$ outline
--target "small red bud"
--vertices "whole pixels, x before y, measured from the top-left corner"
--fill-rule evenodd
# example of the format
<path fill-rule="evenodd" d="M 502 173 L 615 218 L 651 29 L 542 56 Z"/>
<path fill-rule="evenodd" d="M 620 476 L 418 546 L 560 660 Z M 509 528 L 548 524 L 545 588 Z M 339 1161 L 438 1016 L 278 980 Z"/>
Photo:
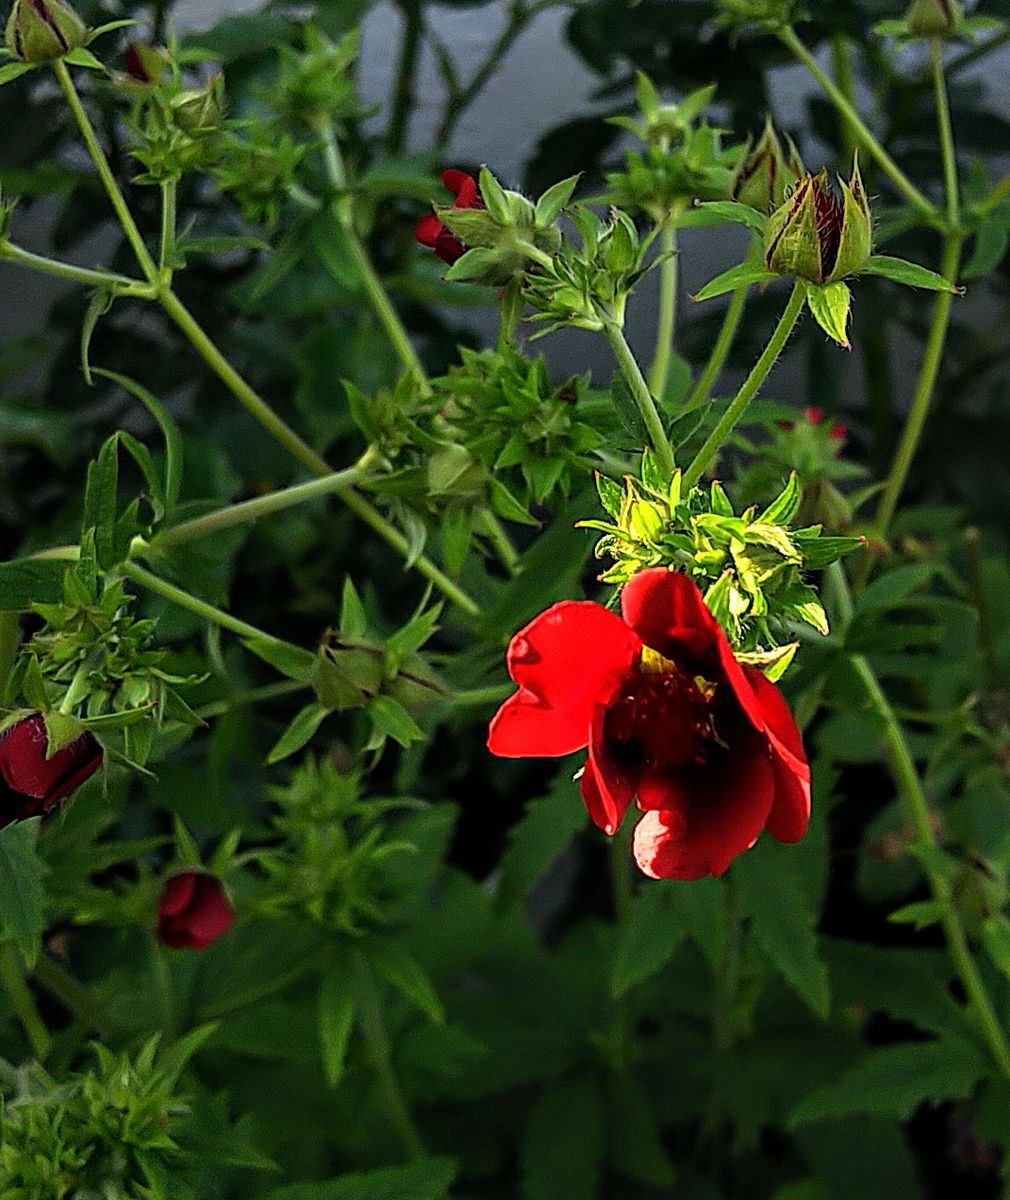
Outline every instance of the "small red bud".
<path fill-rule="evenodd" d="M 48 738 L 43 714 L 37 711 L 7 728 L 0 736 L 0 827 L 32 816 L 47 813 L 62 799 L 70 794 L 98 769 L 103 759 L 103 750 L 91 733 L 84 733 L 48 757 Z"/>
<path fill-rule="evenodd" d="M 234 921 L 235 913 L 222 884 L 216 877 L 205 872 L 190 870 L 173 876 L 167 881 L 158 906 L 157 936 L 162 943 L 172 948 L 204 949 L 230 929 Z"/>

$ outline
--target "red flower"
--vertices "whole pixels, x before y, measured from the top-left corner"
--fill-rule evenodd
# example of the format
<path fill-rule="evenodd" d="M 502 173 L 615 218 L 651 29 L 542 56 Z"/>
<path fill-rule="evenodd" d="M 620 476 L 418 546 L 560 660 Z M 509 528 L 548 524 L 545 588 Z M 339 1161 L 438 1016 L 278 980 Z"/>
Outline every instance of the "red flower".
<path fill-rule="evenodd" d="M 170 878 L 166 884 L 158 906 L 157 936 L 165 945 L 177 948 L 204 949 L 231 928 L 235 914 L 221 883 L 215 876 L 199 871 L 186 871 Z"/>
<path fill-rule="evenodd" d="M 0 736 L 0 828 L 18 820 L 49 812 L 59 800 L 70 794 L 99 768 L 104 754 L 99 744 L 90 733 L 85 733 L 47 758 L 48 739 L 42 713 L 33 713 L 7 728 Z"/>
<path fill-rule="evenodd" d="M 621 597 L 623 619 L 594 602 L 561 602 L 541 614 L 513 638 L 507 654 L 508 670 L 520 690 L 502 705 L 491 724 L 488 745 L 493 753 L 508 757 L 564 755 L 588 746 L 588 759 L 580 780 L 582 795 L 592 820 L 609 834 L 614 834 L 634 797 L 645 814 L 635 830 L 634 853 L 639 866 L 647 875 L 688 880 L 723 873 L 735 857 L 752 846 L 765 826 L 779 841 L 796 842 L 806 831 L 810 807 L 810 774 L 799 733 L 781 692 L 757 669 L 740 664 L 694 583 L 685 575 L 657 567 L 637 574 L 624 588 Z"/>
<path fill-rule="evenodd" d="M 418 242 L 433 249 L 439 258 L 451 265 L 465 253 L 468 247 L 443 224 L 436 213 L 429 213 L 420 219 L 415 229 L 415 236 Z M 444 185 L 454 196 L 454 208 L 462 209 L 483 208 L 476 182 L 469 174 L 449 168 L 441 176 Z"/>

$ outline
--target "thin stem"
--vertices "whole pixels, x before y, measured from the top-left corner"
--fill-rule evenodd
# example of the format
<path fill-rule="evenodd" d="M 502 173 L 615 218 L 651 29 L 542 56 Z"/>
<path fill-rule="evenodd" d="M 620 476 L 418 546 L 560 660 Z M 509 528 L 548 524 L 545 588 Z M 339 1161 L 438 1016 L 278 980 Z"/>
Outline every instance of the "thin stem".
<path fill-rule="evenodd" d="M 957 163 L 947 90 L 942 59 L 942 44 L 940 38 L 931 38 L 930 43 L 931 63 L 941 147 L 947 203 L 947 217 L 952 229 L 957 227 L 960 220 Z"/>
<path fill-rule="evenodd" d="M 876 516 L 876 529 L 881 536 L 885 536 L 892 520 L 920 441 L 931 403 L 940 367 L 948 329 L 953 292 L 937 292 L 934 304 L 933 315 L 924 351 L 924 356 L 911 406 L 885 485 Z M 940 274 L 952 283 L 956 278 L 963 238 L 960 234 L 949 234 L 945 240 Z"/>
<path fill-rule="evenodd" d="M 347 196 L 338 196 L 334 206 L 334 214 L 345 230 L 348 245 L 364 290 L 395 352 L 406 370 L 413 375 L 422 395 L 430 395 L 432 390 L 424 368 L 402 323 L 388 295 L 354 226 L 353 211 Z M 347 189 L 347 174 L 333 122 L 327 119 L 321 125 L 326 169 L 331 186 L 339 193 Z"/>
<path fill-rule="evenodd" d="M 520 557 L 500 520 L 492 511 L 485 509 L 479 515 L 478 520 L 502 564 L 511 576 L 515 576 L 519 570 Z"/>
<path fill-rule="evenodd" d="M 225 715 L 236 707 L 256 704 L 261 701 L 287 696 L 306 689 L 312 685 L 294 680 L 282 680 L 274 683 L 236 694 L 225 699 L 201 706 L 196 712 L 201 719 L 208 719 Z"/>
<path fill-rule="evenodd" d="M 684 473 L 683 484 L 686 489 L 696 485 L 717 454 L 727 437 L 742 417 L 752 399 L 756 396 L 782 351 L 800 315 L 806 296 L 806 284 L 801 280 L 796 280 L 790 298 L 765 349 L 735 397 Z"/>
<path fill-rule="evenodd" d="M 698 381 L 686 400 L 683 411 L 688 412 L 700 407 L 708 400 L 711 390 L 720 374 L 733 343 L 745 306 L 749 287 L 744 286 L 736 289 L 733 293 L 718 336 L 703 372 Z"/>
<path fill-rule="evenodd" d="M 174 1039 L 176 1026 L 175 1005 L 169 966 L 164 950 L 156 937 L 152 933 L 149 939 L 149 949 L 150 959 L 159 1008 L 162 1036 L 168 1043 Z"/>
<path fill-rule="evenodd" d="M 672 475 L 675 465 L 672 448 L 652 394 L 620 327 L 612 321 L 604 323 L 604 330 L 624 378 L 627 383 L 644 422 L 661 468 L 666 473 Z"/>
<path fill-rule="evenodd" d="M 553 270 L 554 263 L 550 255 L 540 249 L 527 240 L 517 239 L 515 243 L 515 248 L 520 252 L 524 254 L 539 265 L 549 270 Z"/>
<path fill-rule="evenodd" d="M 876 137 L 865 124 L 854 107 L 835 83 L 820 66 L 790 25 L 779 30 L 779 37 L 798 59 L 803 63 L 842 116 L 848 121 L 854 134 L 862 145 L 877 161 L 896 186 L 916 208 L 931 216 L 935 215 L 935 208 L 923 194 L 908 178 Z"/>
<path fill-rule="evenodd" d="M 173 178 L 162 182 L 161 186 L 162 200 L 162 218 L 159 257 L 159 269 L 170 280 L 172 271 L 171 262 L 174 253 L 177 217 L 177 180 Z"/>
<path fill-rule="evenodd" d="M 149 252 L 116 180 L 90 120 L 83 106 L 65 61 L 56 58 L 52 64 L 54 71 L 121 225 L 144 275 L 150 283 L 155 283 L 158 278 L 158 270 Z"/>
<path fill-rule="evenodd" d="M 676 322 L 676 304 L 678 268 L 676 252 L 677 248 L 677 233 L 671 213 L 661 232 L 661 253 L 666 256 L 660 267 L 660 293 L 654 358 L 649 374 L 649 386 L 653 395 L 661 398 L 665 395 L 672 356 Z"/>
<path fill-rule="evenodd" d="M 210 535 L 239 524 L 247 523 L 327 495 L 337 494 L 367 480 L 367 467 L 359 465 L 301 484 L 218 509 L 169 528 L 157 536 L 157 546 L 162 547 L 179 544 L 198 538 Z"/>
<path fill-rule="evenodd" d="M 119 573 L 144 588 L 244 639 L 251 639 L 287 648 L 292 645 L 190 594 L 183 589 L 160 578 L 135 563 L 123 561 L 117 568 Z"/>
<path fill-rule="evenodd" d="M 425 1157 L 426 1150 L 402 1093 L 392 1064 L 390 1044 L 374 979 L 370 966 L 361 951 L 353 951 L 354 980 L 365 1043 L 380 1085 L 387 1114 L 409 1158 Z"/>
<path fill-rule="evenodd" d="M 35 254 L 6 241 L 0 245 L 0 258 L 20 267 L 88 286 L 122 289 L 129 289 L 128 294 L 153 299 L 155 294 L 150 285 L 117 273 L 83 268 Z"/>
<path fill-rule="evenodd" d="M 66 1010 L 81 1020 L 91 1029 L 100 1034 L 109 1034 L 110 1024 L 99 1003 L 86 986 L 81 983 L 47 954 L 41 953 L 32 965 L 31 972 L 39 984 L 62 1004 Z"/>
<path fill-rule="evenodd" d="M 384 140 L 387 155 L 394 156 L 402 152 L 407 130 L 407 126 L 414 102 L 414 87 L 418 55 L 420 49 L 423 26 L 421 4 L 407 0 L 400 7 L 405 22 L 400 54 L 395 77 L 396 83 L 389 123 Z"/>
<path fill-rule="evenodd" d="M 854 83 L 849 46 L 843 33 L 835 33 L 831 39 L 832 59 L 837 86 L 852 106 L 854 98 Z M 851 123 L 845 115 L 839 113 L 839 132 L 845 157 L 851 160 L 857 145 L 857 135 Z"/>
<path fill-rule="evenodd" d="M 36 1005 L 35 1000 L 26 982 L 20 955 L 13 945 L 9 943 L 0 950 L 0 980 L 25 1031 L 34 1056 L 40 1061 L 46 1058 L 52 1046 L 52 1039 Z"/>

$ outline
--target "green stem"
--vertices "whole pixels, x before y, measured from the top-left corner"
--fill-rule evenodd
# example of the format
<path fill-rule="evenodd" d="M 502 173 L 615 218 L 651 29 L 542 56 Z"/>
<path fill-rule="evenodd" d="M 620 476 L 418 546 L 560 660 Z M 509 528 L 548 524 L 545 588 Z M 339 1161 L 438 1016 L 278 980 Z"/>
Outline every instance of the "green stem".
<path fill-rule="evenodd" d="M 116 180 L 90 120 L 83 106 L 65 62 L 61 59 L 55 59 L 52 66 L 112 205 L 146 279 L 153 284 L 158 281 L 158 270 L 148 250 Z"/>
<path fill-rule="evenodd" d="M 519 570 L 520 557 L 505 529 L 496 515 L 489 510 L 485 509 L 479 515 L 478 520 L 502 564 L 510 576 L 515 576 Z"/>
<path fill-rule="evenodd" d="M 627 383 L 644 422 L 663 473 L 672 475 L 675 468 L 675 462 L 671 445 L 648 385 L 619 325 L 611 320 L 604 323 L 604 330 L 624 378 Z"/>
<path fill-rule="evenodd" d="M 404 367 L 414 378 L 422 395 L 427 397 L 432 391 L 425 370 L 401 321 L 399 316 L 388 295 L 354 226 L 353 213 L 348 196 L 338 196 L 334 208 L 334 214 L 345 230 L 348 245 L 363 288 L 394 350 Z M 330 183 L 335 190 L 342 193 L 347 187 L 347 174 L 332 121 L 326 120 L 321 126 L 324 148 L 324 159 Z"/>
<path fill-rule="evenodd" d="M 52 1039 L 36 1005 L 35 1000 L 26 982 L 20 955 L 13 945 L 8 943 L 0 951 L 0 980 L 25 1031 L 34 1056 L 41 1062 L 47 1057 L 52 1045 Z"/>
<path fill-rule="evenodd" d="M 790 25 L 779 30 L 779 38 L 804 65 L 851 127 L 860 144 L 873 156 L 897 187 L 915 207 L 932 217 L 935 213 L 934 207 L 918 188 L 911 182 L 880 142 L 864 123 L 856 110 L 832 79 L 823 70 Z"/>
<path fill-rule="evenodd" d="M 395 75 L 396 83 L 389 124 L 385 136 L 385 148 L 387 156 L 395 156 L 402 153 L 407 129 L 407 123 L 414 104 L 414 86 L 423 25 L 421 5 L 413 0 L 407 0 L 399 6 L 405 23 L 399 59 Z"/>
<path fill-rule="evenodd" d="M 928 414 L 939 372 L 946 339 L 953 296 L 952 292 L 938 292 L 935 299 L 933 315 L 924 352 L 924 356 L 911 406 L 885 485 L 876 515 L 876 532 L 885 537 L 893 517 L 919 444 Z M 949 234 L 944 241 L 941 275 L 952 282 L 956 279 L 963 239 L 961 234 Z"/>
<path fill-rule="evenodd" d="M 155 294 L 150 285 L 117 273 L 83 268 L 29 252 L 9 242 L 0 244 L 0 259 L 30 270 L 88 286 L 121 289 L 128 289 L 127 294 L 153 299 Z"/>
<path fill-rule="evenodd" d="M 172 546 L 213 534 L 236 525 L 253 521 L 315 499 L 344 491 L 360 483 L 367 482 L 367 467 L 360 462 L 353 467 L 301 484 L 227 506 L 173 526 L 157 536 L 156 543 L 158 547 Z"/>
<path fill-rule="evenodd" d="M 262 701 L 287 696 L 304 690 L 312 685 L 294 680 L 283 680 L 262 687 L 238 693 L 223 700 L 201 706 L 196 712 L 201 719 L 207 719 L 223 716 L 236 707 L 256 704 Z"/>
<path fill-rule="evenodd" d="M 747 285 L 734 290 L 722 326 L 705 368 L 701 376 L 685 402 L 683 412 L 689 412 L 701 406 L 708 400 L 711 390 L 720 374 L 732 345 L 745 307 L 748 290 Z"/>
<path fill-rule="evenodd" d="M 405 1101 L 392 1064 L 390 1043 L 384 1020 L 380 1001 L 371 968 L 361 951 L 353 951 L 354 982 L 365 1043 L 380 1085 L 387 1114 L 409 1158 L 423 1158 L 427 1152 Z"/>
<path fill-rule="evenodd" d="M 676 300 L 678 267 L 676 254 L 677 246 L 677 233 L 671 213 L 661 232 L 661 253 L 666 256 L 660 267 L 660 293 L 654 358 L 649 374 L 649 387 L 654 396 L 661 398 L 665 395 L 672 356 L 676 322 Z"/>
<path fill-rule="evenodd" d="M 31 971 L 37 982 L 63 1005 L 66 1010 L 81 1020 L 92 1030 L 100 1034 L 107 1035 L 111 1029 L 109 1022 L 98 1002 L 88 989 L 47 954 L 41 953 L 32 966 Z"/>
<path fill-rule="evenodd" d="M 735 397 L 684 473 L 683 486 L 689 488 L 697 484 L 718 453 L 726 438 L 742 417 L 748 406 L 760 389 L 781 353 L 800 315 L 806 296 L 806 284 L 801 280 L 797 280 L 785 309 L 765 349 Z"/>
<path fill-rule="evenodd" d="M 149 952 L 160 1014 L 161 1032 L 166 1042 L 174 1041 L 176 1028 L 175 1005 L 171 977 L 165 951 L 153 933 L 149 939 Z"/>
<path fill-rule="evenodd" d="M 843 34 L 835 33 L 831 40 L 832 59 L 837 86 L 851 106 L 854 98 L 854 84 L 852 67 L 848 44 Z M 858 143 L 856 131 L 847 117 L 839 112 L 839 131 L 844 155 L 847 160 L 851 160 Z"/>
<path fill-rule="evenodd" d="M 174 253 L 177 217 L 177 180 L 173 178 L 161 183 L 162 203 L 162 216 L 159 258 L 159 268 L 168 281 L 172 278 L 171 260 Z"/>
<path fill-rule="evenodd" d="M 957 163 L 951 119 L 942 58 L 942 44 L 940 38 L 931 38 L 930 43 L 931 63 L 941 147 L 947 203 L 947 217 L 952 229 L 957 227 L 960 220 Z"/>

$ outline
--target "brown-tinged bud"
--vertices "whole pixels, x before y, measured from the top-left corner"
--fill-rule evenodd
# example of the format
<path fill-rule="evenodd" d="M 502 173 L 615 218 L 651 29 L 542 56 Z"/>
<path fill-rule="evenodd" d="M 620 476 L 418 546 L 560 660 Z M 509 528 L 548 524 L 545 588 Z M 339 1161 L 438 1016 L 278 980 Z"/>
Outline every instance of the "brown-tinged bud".
<path fill-rule="evenodd" d="M 733 199 L 768 215 L 784 203 L 787 193 L 806 173 L 795 144 L 787 137 L 785 151 L 770 119 L 767 120 L 761 137 L 755 145 L 748 144 L 747 149 L 734 171 L 731 187 Z"/>
<path fill-rule="evenodd" d="M 825 169 L 815 176 L 807 175 L 798 182 L 786 200 L 769 218 L 765 234 L 765 262 L 768 269 L 779 274 L 796 276 L 817 284 L 826 284 L 860 272 L 872 252 L 872 218 L 858 166 L 854 164 L 852 178 L 847 182 L 839 178 L 841 197 L 832 189 Z"/>
<path fill-rule="evenodd" d="M 124 67 L 131 80 L 142 85 L 155 86 L 166 77 L 170 65 L 168 56 L 165 50 L 159 47 L 135 42 L 129 45 L 124 55 Z"/>
<path fill-rule="evenodd" d="M 33 65 L 55 60 L 84 45 L 87 39 L 87 28 L 75 10 L 61 0 L 15 0 L 5 31 L 6 45 L 11 54 L 21 62 Z"/>
<path fill-rule="evenodd" d="M 910 33 L 923 37 L 948 37 L 956 31 L 962 16 L 957 0 L 913 0 L 904 17 Z"/>

